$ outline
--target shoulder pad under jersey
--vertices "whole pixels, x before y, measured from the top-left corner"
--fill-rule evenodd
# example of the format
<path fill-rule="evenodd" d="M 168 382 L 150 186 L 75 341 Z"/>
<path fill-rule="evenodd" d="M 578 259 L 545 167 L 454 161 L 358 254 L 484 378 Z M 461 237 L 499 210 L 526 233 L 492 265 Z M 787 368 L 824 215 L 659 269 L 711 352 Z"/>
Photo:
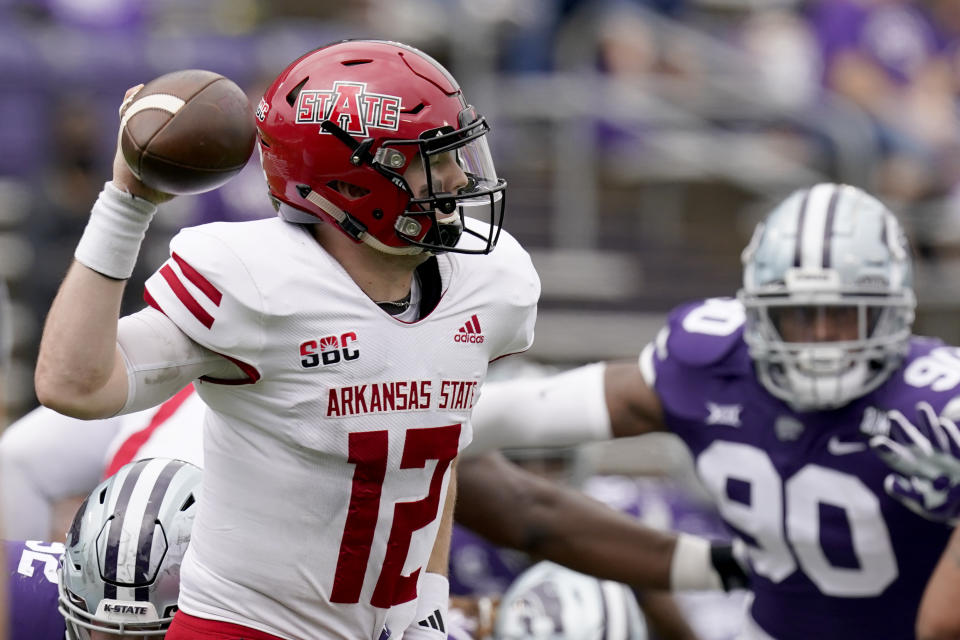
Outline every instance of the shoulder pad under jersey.
<path fill-rule="evenodd" d="M 507 231 L 501 231 L 496 248 L 488 255 L 448 254 L 450 260 L 456 262 L 466 277 L 458 279 L 456 286 L 461 289 L 460 293 L 478 301 L 491 310 L 491 315 L 498 319 L 497 326 L 501 329 L 489 333 L 491 359 L 527 350 L 533 341 L 536 309 L 541 289 L 539 277 L 527 251 Z"/>
<path fill-rule="evenodd" d="M 507 304 L 522 306 L 529 306 L 536 303 L 540 294 L 540 281 L 529 254 L 516 239 L 504 230 L 500 234 L 498 242 L 494 250 L 489 255 L 463 254 L 446 254 L 453 260 L 457 262 L 464 271 L 477 273 L 481 276 L 472 281 L 472 285 L 489 294 L 492 301 L 502 301 Z M 492 285 L 495 291 L 489 290 Z"/>
<path fill-rule="evenodd" d="M 936 338 L 913 336 L 910 341 L 909 351 L 901 365 L 875 395 L 875 402 L 885 408 L 897 408 L 910 419 L 915 415 L 915 406 L 918 401 L 927 401 L 939 413 L 954 420 L 960 420 L 960 347 L 948 345 Z"/>
<path fill-rule="evenodd" d="M 741 303 L 734 298 L 711 298 L 678 307 L 669 314 L 667 323 L 656 343 L 658 360 L 670 359 L 689 367 L 700 368 L 721 362 L 739 346 L 743 345 L 742 332 L 746 314 Z"/>
<path fill-rule="evenodd" d="M 260 350 L 262 346 L 262 319 L 264 312 L 264 300 L 256 276 L 265 270 L 257 268 L 265 251 L 256 247 L 257 240 L 268 245 L 276 244 L 267 229 L 256 230 L 244 225 L 262 225 L 265 221 L 245 223 L 216 223 L 184 229 L 170 242 L 171 256 L 146 282 L 145 297 L 148 303 L 163 312 L 187 335 L 197 343 L 234 361 L 248 374 L 250 383 L 259 378 Z"/>

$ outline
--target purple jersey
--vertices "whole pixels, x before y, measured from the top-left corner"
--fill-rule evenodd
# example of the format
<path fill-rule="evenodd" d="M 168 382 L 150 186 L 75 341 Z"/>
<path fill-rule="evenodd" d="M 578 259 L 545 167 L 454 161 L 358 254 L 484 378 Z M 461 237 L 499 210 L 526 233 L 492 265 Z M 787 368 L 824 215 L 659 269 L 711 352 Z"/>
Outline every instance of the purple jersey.
<path fill-rule="evenodd" d="M 799 413 L 766 391 L 758 381 L 742 335 L 744 308 L 732 299 L 713 299 L 674 310 L 666 328 L 641 356 L 641 368 L 662 402 L 666 426 L 681 437 L 693 453 L 698 474 L 714 498 L 725 521 L 749 546 L 755 599 L 750 613 L 761 628 L 778 639 L 913 638 L 916 612 L 925 585 L 949 537 L 949 528 L 922 518 L 885 494 L 882 484 L 890 470 L 868 448 L 859 426 L 878 412 L 895 409 L 913 417 L 917 401 L 926 400 L 938 411 L 960 394 L 960 350 L 933 339 L 913 337 L 906 359 L 881 387 L 837 410 Z"/>
<path fill-rule="evenodd" d="M 462 526 L 454 524 L 451 542 L 448 574 L 451 595 L 462 596 L 502 594 L 518 575 L 524 571 L 531 563 L 528 557 L 520 552 L 498 547 Z"/>
<path fill-rule="evenodd" d="M 4 541 L 9 580 L 8 585 L 11 609 L 11 640 L 62 640 L 65 636 L 65 622 L 58 609 L 57 567 L 64 548 L 63 543 L 47 543 L 35 541 Z"/>

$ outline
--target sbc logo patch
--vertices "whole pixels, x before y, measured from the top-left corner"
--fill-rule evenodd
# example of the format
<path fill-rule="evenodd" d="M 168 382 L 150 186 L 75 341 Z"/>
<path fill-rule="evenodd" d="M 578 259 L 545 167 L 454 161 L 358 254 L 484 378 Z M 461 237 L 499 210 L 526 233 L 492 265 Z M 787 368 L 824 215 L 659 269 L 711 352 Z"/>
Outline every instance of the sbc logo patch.
<path fill-rule="evenodd" d="M 301 366 L 306 369 L 336 364 L 342 361 L 356 360 L 360 356 L 359 350 L 348 346 L 357 341 L 357 336 L 355 332 L 350 331 L 337 336 L 329 336 L 323 337 L 318 340 L 309 340 L 302 342 L 299 349 Z"/>

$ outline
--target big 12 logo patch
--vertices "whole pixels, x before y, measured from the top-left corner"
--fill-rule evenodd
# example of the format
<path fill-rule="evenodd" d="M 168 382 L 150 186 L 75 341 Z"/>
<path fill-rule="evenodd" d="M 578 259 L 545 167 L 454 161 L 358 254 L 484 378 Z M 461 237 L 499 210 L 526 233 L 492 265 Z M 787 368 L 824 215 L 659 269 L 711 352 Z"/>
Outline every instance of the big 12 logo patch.
<path fill-rule="evenodd" d="M 359 358 L 359 350 L 355 348 L 351 349 L 347 346 L 358 339 L 355 332 L 350 331 L 337 336 L 328 336 L 315 340 L 308 340 L 301 343 L 300 348 L 301 366 L 306 369 L 335 364 L 344 361 L 350 361 Z"/>

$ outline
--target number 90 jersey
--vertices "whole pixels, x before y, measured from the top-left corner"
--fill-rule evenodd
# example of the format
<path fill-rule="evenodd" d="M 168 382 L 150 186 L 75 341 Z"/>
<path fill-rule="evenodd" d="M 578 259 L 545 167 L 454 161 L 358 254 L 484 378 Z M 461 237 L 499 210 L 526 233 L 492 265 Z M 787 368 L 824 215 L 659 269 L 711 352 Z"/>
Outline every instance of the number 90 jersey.
<path fill-rule="evenodd" d="M 532 341 L 539 281 L 526 252 L 505 232 L 491 255 L 441 254 L 435 260 L 443 295 L 431 313 L 417 322 L 405 323 L 379 309 L 303 226 L 274 219 L 239 223 L 215 223 L 181 231 L 171 242 L 172 257 L 147 281 L 147 299 L 196 342 L 233 360 L 248 376 L 244 381 L 203 380 L 195 386 L 205 404 L 203 497 L 182 571 L 180 606 L 187 614 L 235 623 L 286 638 L 378 638 L 385 624 L 396 635 L 415 617 L 417 585 L 433 547 L 449 480 L 449 464 L 471 440 L 469 416 L 491 359 L 526 349 Z"/>
<path fill-rule="evenodd" d="M 49 543 L 37 541 L 3 541 L 7 570 L 7 582 L 10 640 L 63 640 L 65 636 L 65 622 L 58 610 L 57 568 L 64 551 L 64 543 Z"/>
<path fill-rule="evenodd" d="M 890 471 L 868 448 L 860 424 L 875 419 L 878 413 L 895 408 L 912 417 L 917 401 L 926 400 L 938 411 L 960 394 L 960 350 L 928 338 L 912 337 L 908 356 L 887 381 L 871 393 L 835 410 L 799 413 L 766 391 L 757 378 L 743 337 L 744 309 L 735 299 L 712 299 L 676 309 L 659 335 L 641 354 L 641 370 L 662 403 L 665 425 L 683 439 L 693 454 L 697 472 L 716 502 L 725 522 L 748 544 L 754 600 L 749 613 L 758 627 L 777 640 L 880 638 L 895 640 L 913 638 L 916 612 L 925 585 L 948 539 L 949 528 L 919 517 L 885 494 L 882 481 Z"/>

